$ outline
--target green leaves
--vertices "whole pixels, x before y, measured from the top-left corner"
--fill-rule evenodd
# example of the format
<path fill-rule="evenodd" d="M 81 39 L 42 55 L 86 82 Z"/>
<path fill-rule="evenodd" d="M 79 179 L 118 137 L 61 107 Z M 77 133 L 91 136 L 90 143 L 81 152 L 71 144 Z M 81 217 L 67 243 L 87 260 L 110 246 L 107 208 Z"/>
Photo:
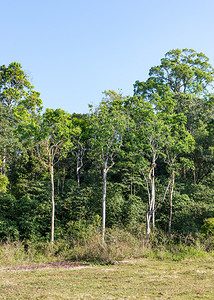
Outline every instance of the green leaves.
<path fill-rule="evenodd" d="M 42 107 L 41 106 L 42 102 L 39 97 L 39 93 L 34 91 L 34 87 L 31 84 L 26 73 L 22 69 L 21 64 L 14 62 L 7 67 L 3 66 L 0 67 L 0 102 L 4 105 L 9 107 L 13 109 L 15 108 L 14 112 L 16 116 L 21 118 L 23 114 L 23 109 L 29 114 L 33 114 L 33 115 L 37 114 L 41 111 Z"/>
<path fill-rule="evenodd" d="M 40 125 L 34 128 L 34 132 L 35 140 L 37 144 L 37 150 L 39 151 L 41 159 L 43 157 L 47 164 L 51 163 L 50 162 L 54 163 L 54 160 L 57 156 L 57 162 L 60 157 L 65 157 L 70 148 L 73 146 L 72 138 L 75 134 L 79 134 L 81 131 L 80 127 L 74 126 L 71 115 L 63 110 L 59 109 L 54 110 L 52 109 L 47 109 L 42 118 Z"/>
<path fill-rule="evenodd" d="M 124 98 L 121 94 L 117 94 L 117 93 L 113 91 L 104 92 L 105 97 L 93 113 L 92 108 L 90 117 L 91 127 L 93 138 L 91 141 L 93 145 L 101 159 L 107 163 L 113 164 L 114 157 L 118 152 L 122 145 L 123 137 L 126 127 L 128 123 L 128 118 L 125 114 L 123 106 Z"/>
<path fill-rule="evenodd" d="M 4 175 L 0 175 L 0 193 L 2 193 L 6 192 L 7 188 L 7 186 L 9 183 L 9 182 L 8 178 Z"/>
<path fill-rule="evenodd" d="M 166 53 L 164 58 L 161 59 L 161 64 L 158 66 L 152 67 L 149 72 L 149 76 L 148 80 L 144 82 L 136 81 L 134 85 L 134 94 L 138 96 L 144 96 L 149 101 L 155 105 L 157 110 L 161 109 L 160 104 L 162 104 L 162 109 L 166 109 L 165 103 L 169 105 L 169 100 L 174 98 L 174 94 L 191 94 L 192 96 L 203 97 L 210 94 L 210 86 L 212 90 L 213 88 L 214 69 L 209 63 L 209 59 L 202 53 L 198 53 L 191 49 L 175 49 Z M 174 103 L 170 103 L 171 106 Z"/>

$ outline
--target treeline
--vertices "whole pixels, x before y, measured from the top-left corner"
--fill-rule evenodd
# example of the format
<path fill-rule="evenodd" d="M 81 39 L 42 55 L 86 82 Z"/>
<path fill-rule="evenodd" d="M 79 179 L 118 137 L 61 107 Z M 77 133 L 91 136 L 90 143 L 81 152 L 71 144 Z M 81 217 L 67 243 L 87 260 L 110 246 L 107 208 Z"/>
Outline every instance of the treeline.
<path fill-rule="evenodd" d="M 92 224 L 100 226 L 103 240 L 105 236 L 105 229 L 115 227 L 124 228 L 134 233 L 150 234 L 152 230 L 162 230 L 170 234 L 174 232 L 186 234 L 199 232 L 206 227 L 207 233 L 214 224 L 211 220 L 214 216 L 214 106 L 213 83 L 214 70 L 206 56 L 189 49 L 168 51 L 159 65 L 150 69 L 148 78 L 145 82 L 135 81 L 133 96 L 123 96 L 120 92 L 106 91 L 98 107 L 89 106 L 89 114 L 70 114 L 60 109 L 47 109 L 42 115 L 42 103 L 39 93 L 35 91 L 26 74 L 19 63 L 12 63 L 7 67 L 3 65 L 0 69 L 0 239 L 4 241 L 8 239 L 15 240 L 51 240 L 79 234 Z"/>

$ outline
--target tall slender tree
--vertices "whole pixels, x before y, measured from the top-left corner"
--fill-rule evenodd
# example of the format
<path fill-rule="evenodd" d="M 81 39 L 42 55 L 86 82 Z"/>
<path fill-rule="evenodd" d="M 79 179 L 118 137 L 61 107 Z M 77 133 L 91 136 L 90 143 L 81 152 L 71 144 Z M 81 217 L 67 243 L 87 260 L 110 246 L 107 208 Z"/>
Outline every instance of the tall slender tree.
<path fill-rule="evenodd" d="M 119 92 L 119 94 L 113 91 L 105 91 L 104 94 L 104 98 L 101 102 L 99 106 L 93 111 L 91 106 L 91 111 L 90 118 L 93 135 L 92 143 L 93 147 L 93 150 L 97 156 L 97 160 L 100 165 L 102 169 L 103 175 L 103 188 L 102 211 L 102 233 L 103 243 L 105 238 L 106 216 L 106 204 L 107 182 L 107 175 L 109 171 L 115 163 L 114 159 L 118 153 L 122 145 L 123 141 L 123 135 L 125 131 L 127 125 L 128 119 L 124 112 L 123 104 L 125 98 Z"/>
<path fill-rule="evenodd" d="M 54 229 L 55 209 L 54 186 L 54 167 L 60 160 L 64 155 L 64 158 L 73 145 L 72 138 L 75 133 L 79 133 L 80 129 L 73 126 L 71 115 L 60 109 L 52 110 L 54 109 L 47 109 L 43 116 L 40 126 L 35 128 L 35 132 L 36 152 L 40 160 L 45 167 L 49 170 L 51 183 L 51 199 L 52 207 L 51 230 L 51 242 L 54 243 Z"/>

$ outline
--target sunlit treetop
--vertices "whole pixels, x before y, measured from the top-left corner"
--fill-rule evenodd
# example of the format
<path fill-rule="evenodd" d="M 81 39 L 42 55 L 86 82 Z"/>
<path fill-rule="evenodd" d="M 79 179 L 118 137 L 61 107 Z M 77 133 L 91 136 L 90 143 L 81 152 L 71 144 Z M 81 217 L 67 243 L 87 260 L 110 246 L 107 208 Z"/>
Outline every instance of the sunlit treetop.
<path fill-rule="evenodd" d="M 209 62 L 209 58 L 205 54 L 197 52 L 191 49 L 176 49 L 170 51 L 166 53 L 164 58 L 161 59 L 161 64 L 157 66 L 152 67 L 149 72 L 149 76 L 148 80 L 144 82 L 136 81 L 134 85 L 134 93 L 137 95 L 143 95 L 150 96 L 154 93 L 158 93 L 160 95 L 170 91 L 174 93 L 189 93 L 193 94 L 197 96 L 202 96 L 208 93 L 212 90 L 213 86 L 212 87 L 214 76 L 214 69 Z"/>

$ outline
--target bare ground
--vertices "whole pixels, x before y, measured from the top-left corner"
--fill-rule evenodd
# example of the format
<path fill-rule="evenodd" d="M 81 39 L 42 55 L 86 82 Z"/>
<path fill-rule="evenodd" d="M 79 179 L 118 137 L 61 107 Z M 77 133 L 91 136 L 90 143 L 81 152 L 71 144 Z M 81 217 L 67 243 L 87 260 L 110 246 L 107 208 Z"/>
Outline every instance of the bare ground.
<path fill-rule="evenodd" d="M 53 269 L 58 268 L 75 269 L 79 269 L 89 267 L 89 264 L 80 263 L 76 262 L 64 261 L 59 261 L 57 262 L 40 263 L 36 264 L 23 265 L 19 266 L 11 267 L 0 268 L 0 271 L 6 270 L 11 271 L 23 270 L 24 271 L 30 271 L 40 269 Z"/>

